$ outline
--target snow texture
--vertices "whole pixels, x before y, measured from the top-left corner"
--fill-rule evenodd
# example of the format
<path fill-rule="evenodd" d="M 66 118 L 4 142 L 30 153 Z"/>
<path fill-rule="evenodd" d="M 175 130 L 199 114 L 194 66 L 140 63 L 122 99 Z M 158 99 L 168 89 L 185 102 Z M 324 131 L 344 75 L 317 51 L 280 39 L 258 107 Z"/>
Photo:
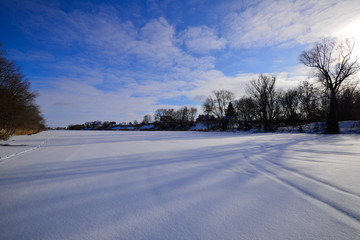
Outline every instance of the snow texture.
<path fill-rule="evenodd" d="M 30 136 L 17 136 L 6 142 L 0 142 L 0 239 L 206 239 L 360 239 L 360 135 L 274 134 L 257 134 L 205 132 L 83 131 L 49 131 Z"/>

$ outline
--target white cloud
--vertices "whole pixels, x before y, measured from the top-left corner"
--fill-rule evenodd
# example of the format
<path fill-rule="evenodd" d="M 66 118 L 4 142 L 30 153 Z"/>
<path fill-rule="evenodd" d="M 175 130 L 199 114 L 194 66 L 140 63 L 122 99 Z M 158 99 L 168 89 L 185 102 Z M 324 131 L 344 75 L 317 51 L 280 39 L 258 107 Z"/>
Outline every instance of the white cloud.
<path fill-rule="evenodd" d="M 32 5 L 33 16 L 30 21 L 24 21 L 24 26 L 34 37 L 37 31 L 46 33 L 36 37 L 47 37 L 41 41 L 55 44 L 63 44 L 75 49 L 74 53 L 64 57 L 57 57 L 56 63 L 48 62 L 44 67 L 49 73 L 48 77 L 44 76 L 48 88 L 41 90 L 39 101 L 45 115 L 49 117 L 49 125 L 53 126 L 97 120 L 132 121 L 136 119 L 140 122 L 143 115 L 165 105 L 156 105 L 163 99 L 185 96 L 196 101 L 203 101 L 213 90 L 224 89 L 232 91 L 239 97 L 246 94 L 246 87 L 250 80 L 259 77 L 257 72 L 239 74 L 235 76 L 227 76 L 219 70 L 215 69 L 216 58 L 210 55 L 214 51 L 225 50 L 228 44 L 233 48 L 301 43 L 309 43 L 329 30 L 329 26 L 340 31 L 342 25 L 334 20 L 332 15 L 337 16 L 336 8 L 343 13 L 339 18 L 344 24 L 355 17 L 354 11 L 343 12 L 348 9 L 357 9 L 357 2 L 345 1 L 343 6 L 333 1 L 264 1 L 244 8 L 238 7 L 226 16 L 223 23 L 222 36 L 214 29 L 204 25 L 186 28 L 182 33 L 176 33 L 176 27 L 161 17 L 144 21 L 140 24 L 121 20 L 116 9 L 109 7 L 100 7 L 88 12 L 76 10 L 67 12 L 43 5 Z M 277 88 L 291 88 L 308 77 L 309 70 L 297 67 L 287 72 L 270 73 L 278 76 Z M 240 59 L 244 62 L 255 60 L 250 55 Z M 31 56 L 46 57 L 44 51 Z M 197 52 L 203 57 L 195 57 Z"/>
<path fill-rule="evenodd" d="M 83 123 L 87 121 L 98 120 L 104 121 L 109 120 L 120 122 L 121 121 L 126 121 L 141 120 L 143 115 L 139 112 L 145 112 L 153 109 L 152 105 L 155 103 L 156 99 L 152 97 L 148 97 L 144 96 L 140 98 L 135 98 L 130 96 L 130 93 L 125 90 L 120 90 L 113 92 L 103 92 L 88 84 L 74 81 L 56 79 L 61 87 L 54 89 L 43 90 L 38 100 L 45 116 L 51 116 L 47 123 L 51 126 L 66 126 L 66 124 L 70 124 Z"/>
<path fill-rule="evenodd" d="M 182 91 L 181 94 L 187 96 L 192 99 L 199 101 L 204 101 L 206 97 L 210 95 L 213 90 L 218 90 L 223 89 L 228 90 L 234 92 L 237 98 L 247 95 L 247 88 L 249 84 L 250 80 L 257 79 L 260 73 L 242 73 L 235 76 L 225 76 L 222 72 L 215 70 L 204 72 L 199 72 L 196 78 L 198 80 L 194 83 L 195 87 L 188 91 Z M 288 72 L 274 72 L 266 73 L 277 77 L 276 88 L 279 89 L 287 89 L 297 87 L 300 82 L 305 80 L 309 80 L 311 76 L 308 70 L 305 66 L 301 65 L 297 65 Z"/>
<path fill-rule="evenodd" d="M 235 48 L 250 47 L 256 47 L 301 43 L 299 44 L 311 43 L 318 40 L 323 37 L 335 35 L 337 31 L 356 19 L 360 10 L 360 2 L 355 0 L 346 0 L 342 1 L 332 0 L 311 1 L 305 0 L 298 0 L 294 1 L 284 0 L 264 1 L 243 11 L 233 11 L 224 18 L 224 34 L 231 47 Z"/>
<path fill-rule="evenodd" d="M 210 70 L 206 71 L 202 70 L 187 71 L 185 67 L 183 72 L 176 73 L 172 73 L 166 76 L 159 74 L 154 74 L 144 81 L 139 81 L 129 76 L 120 76 L 121 71 L 117 72 L 112 70 L 102 73 L 97 68 L 87 74 L 97 76 L 101 79 L 111 79 L 109 84 L 114 84 L 113 91 L 104 91 L 96 87 L 92 81 L 85 80 L 82 76 L 78 78 L 61 77 L 50 79 L 53 87 L 42 91 L 38 101 L 41 106 L 45 116 L 51 116 L 50 121 L 47 123 L 51 126 L 62 126 L 66 123 L 82 123 L 86 121 L 95 120 L 131 121 L 136 120 L 141 121 L 144 114 L 150 112 L 154 112 L 157 108 L 166 107 L 175 107 L 168 104 L 158 104 L 158 100 L 184 96 L 197 102 L 202 102 L 213 90 L 226 89 L 234 92 L 237 97 L 245 96 L 249 81 L 258 77 L 259 73 L 244 73 L 232 77 L 224 75 L 221 71 L 215 70 Z M 285 72 L 269 73 L 278 76 L 277 87 L 284 89 L 297 86 L 299 82 L 306 79 L 310 76 L 304 66 L 299 65 L 290 72 Z M 124 83 L 121 87 L 115 86 L 120 82 Z M 161 82 L 157 78 L 163 78 Z"/>
<path fill-rule="evenodd" d="M 163 18 L 161 17 L 158 19 L 153 19 L 149 21 L 145 24 L 145 26 L 140 29 L 141 34 L 140 35 L 140 39 L 151 44 L 157 45 L 168 46 L 172 46 L 173 44 L 173 39 L 174 31 L 173 27 Z"/>
<path fill-rule="evenodd" d="M 206 26 L 200 26 L 198 27 L 191 27 L 187 29 L 181 34 L 181 38 L 182 38 L 188 50 L 192 52 L 205 54 L 212 50 L 218 50 L 222 49 L 226 47 L 226 40 L 223 38 L 218 36 L 214 29 L 212 29 Z"/>

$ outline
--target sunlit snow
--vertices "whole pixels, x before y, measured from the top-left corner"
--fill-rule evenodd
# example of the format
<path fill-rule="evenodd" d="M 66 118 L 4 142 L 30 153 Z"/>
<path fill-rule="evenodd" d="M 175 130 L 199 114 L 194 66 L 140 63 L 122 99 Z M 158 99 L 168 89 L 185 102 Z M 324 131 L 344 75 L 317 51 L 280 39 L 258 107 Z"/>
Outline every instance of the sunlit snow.
<path fill-rule="evenodd" d="M 76 131 L 49 131 L 35 135 L 14 137 L 0 145 L 0 239 L 198 239 L 359 239 L 360 230 L 360 135 L 274 134 L 257 134 L 206 132 L 162 132 Z"/>

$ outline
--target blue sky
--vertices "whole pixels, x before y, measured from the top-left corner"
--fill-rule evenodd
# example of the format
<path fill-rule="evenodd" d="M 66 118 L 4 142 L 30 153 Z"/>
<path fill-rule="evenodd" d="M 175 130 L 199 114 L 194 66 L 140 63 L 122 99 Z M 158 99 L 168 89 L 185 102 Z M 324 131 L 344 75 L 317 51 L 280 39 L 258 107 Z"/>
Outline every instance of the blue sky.
<path fill-rule="evenodd" d="M 24 73 L 32 83 L 32 89 L 39 91 L 38 103 L 50 127 L 61 126 L 95 120 L 120 122 L 142 120 L 143 115 L 154 112 L 157 108 L 177 108 L 181 106 L 197 106 L 200 112 L 202 102 L 214 90 L 226 89 L 232 91 L 239 97 L 245 95 L 248 82 L 262 73 L 277 75 L 277 88 L 284 89 L 296 86 L 299 82 L 309 79 L 311 71 L 298 62 L 298 55 L 323 37 L 336 36 L 354 37 L 358 48 L 360 44 L 360 0 L 318 0 L 218 1 L 213 0 L 171 1 L 114 1 L 52 1 L 0 0 L 0 23 L 1 41 L 10 58 L 16 61 L 22 68 Z"/>

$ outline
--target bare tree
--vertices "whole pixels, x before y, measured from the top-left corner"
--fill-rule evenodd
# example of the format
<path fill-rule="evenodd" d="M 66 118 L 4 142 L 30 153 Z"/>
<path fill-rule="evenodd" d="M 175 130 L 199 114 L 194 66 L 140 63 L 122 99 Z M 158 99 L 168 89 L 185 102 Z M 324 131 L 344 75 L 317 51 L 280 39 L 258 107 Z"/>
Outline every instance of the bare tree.
<path fill-rule="evenodd" d="M 339 109 L 339 119 L 340 121 L 351 120 L 359 120 L 360 108 L 359 100 L 360 96 L 360 90 L 353 86 L 349 86 L 341 90 L 339 94 L 338 99 L 339 106 L 341 106 Z"/>
<path fill-rule="evenodd" d="M 176 117 L 175 119 L 180 122 L 180 123 L 184 125 L 190 123 L 190 122 L 194 122 L 197 111 L 198 110 L 194 107 L 188 108 L 187 106 L 183 106 L 185 107 L 182 107 L 175 112 Z"/>
<path fill-rule="evenodd" d="M 142 124 L 147 124 L 152 122 L 152 118 L 150 114 L 145 114 L 147 115 L 144 115 L 143 119 Z"/>
<path fill-rule="evenodd" d="M 206 116 L 208 116 L 213 113 L 214 106 L 214 102 L 212 98 L 211 97 L 207 97 L 205 101 L 202 106 L 203 112 L 204 112 Z"/>
<path fill-rule="evenodd" d="M 192 123 L 196 120 L 195 119 L 197 112 L 197 108 L 195 107 L 191 107 L 190 110 L 190 120 Z"/>
<path fill-rule="evenodd" d="M 234 95 L 235 94 L 230 91 L 224 90 L 220 90 L 218 91 L 214 91 L 212 92 L 212 96 L 209 96 L 206 100 L 203 105 L 204 112 L 208 115 L 211 113 L 219 119 L 222 125 L 223 130 L 226 130 L 227 126 L 226 113 L 227 108 L 230 102 L 234 101 Z"/>
<path fill-rule="evenodd" d="M 258 78 L 250 81 L 250 85 L 248 91 L 251 96 L 254 100 L 256 104 L 257 108 L 258 127 L 267 131 L 273 130 L 275 126 L 275 120 L 279 112 L 279 108 L 276 96 L 277 94 L 275 90 L 275 86 L 276 78 L 275 76 L 269 76 L 264 74 L 260 74 Z"/>
<path fill-rule="evenodd" d="M 213 112 L 214 105 L 213 100 L 211 97 L 207 97 L 205 101 L 202 106 L 203 111 L 206 117 L 205 117 L 208 131 L 210 128 L 210 118 L 213 118 L 212 112 Z"/>
<path fill-rule="evenodd" d="M 321 107 L 322 105 L 323 96 L 324 94 L 316 87 L 311 83 L 307 81 L 303 81 L 298 87 L 299 98 L 300 104 L 300 118 L 305 121 L 308 122 L 312 122 L 321 120 L 323 116 Z"/>
<path fill-rule="evenodd" d="M 185 106 L 186 107 L 181 107 L 180 109 L 176 111 L 176 118 L 178 121 L 182 126 L 183 128 L 190 120 L 190 110 Z"/>
<path fill-rule="evenodd" d="M 157 109 L 154 114 L 154 121 L 160 121 L 160 120 L 163 115 L 164 117 L 166 113 L 166 109 L 160 108 L 162 109 Z"/>
<path fill-rule="evenodd" d="M 175 110 L 171 108 L 172 109 L 167 109 L 161 108 L 156 110 L 154 116 L 154 120 L 158 122 L 160 121 L 162 117 L 169 117 L 174 120 L 178 118 L 178 114 Z"/>
<path fill-rule="evenodd" d="M 252 122 L 254 121 L 256 113 L 256 109 L 257 107 L 255 101 L 250 97 L 243 97 L 236 101 L 235 102 L 235 107 L 237 115 L 237 121 L 239 126 L 246 130 L 248 130 L 252 128 Z"/>
<path fill-rule="evenodd" d="M 282 121 L 283 121 L 288 125 L 293 125 L 298 123 L 299 117 L 299 108 L 300 100 L 299 93 L 297 89 L 290 89 L 286 91 L 281 93 L 279 97 L 279 101 L 281 106 L 282 114 Z"/>
<path fill-rule="evenodd" d="M 338 116 L 338 103 L 337 96 L 339 91 L 342 86 L 344 81 L 350 80 L 359 70 L 358 58 L 353 59 L 354 42 L 349 39 L 341 40 L 334 38 L 328 38 L 314 44 L 314 46 L 309 50 L 303 51 L 299 57 L 300 62 L 307 66 L 315 69 L 315 75 L 322 84 L 329 92 L 329 97 L 330 101 L 328 118 L 326 124 L 326 128 L 325 133 L 334 134 L 339 133 Z"/>
<path fill-rule="evenodd" d="M 8 60 L 6 53 L 2 48 L 0 43 L 0 139 L 6 139 L 14 133 L 18 129 L 22 129 L 30 131 L 38 131 L 45 128 L 44 120 L 40 113 L 39 108 L 35 103 L 35 101 L 37 94 L 33 91 L 30 90 L 30 83 L 22 73 L 20 67 L 16 66 L 15 62 Z"/>

